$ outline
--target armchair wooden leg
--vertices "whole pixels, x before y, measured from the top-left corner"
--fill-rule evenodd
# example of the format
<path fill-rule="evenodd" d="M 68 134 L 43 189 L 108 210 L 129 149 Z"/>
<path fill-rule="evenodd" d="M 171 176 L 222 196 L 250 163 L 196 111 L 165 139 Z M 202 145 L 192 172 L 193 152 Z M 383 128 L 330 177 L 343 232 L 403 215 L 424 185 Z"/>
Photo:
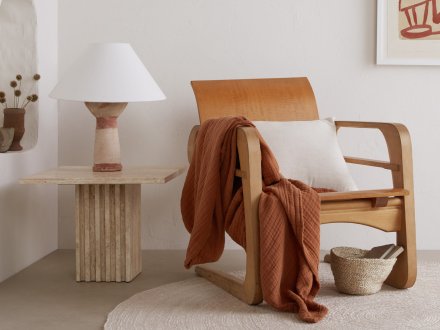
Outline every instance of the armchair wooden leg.
<path fill-rule="evenodd" d="M 197 266 L 195 269 L 196 274 L 208 280 L 217 286 L 221 288 L 237 298 L 250 305 L 259 305 L 262 301 L 262 294 L 259 286 L 252 282 L 251 277 L 249 277 L 247 273 L 244 281 L 224 272 L 211 269 L 206 266 Z"/>
<path fill-rule="evenodd" d="M 260 279 L 260 248 L 259 237 L 260 233 L 258 213 L 259 200 L 262 190 L 261 167 L 261 155 L 259 137 L 255 128 L 251 127 L 240 127 L 237 133 L 237 145 L 241 169 L 235 174 L 241 178 L 243 188 L 246 237 L 246 272 L 244 282 L 235 277 L 223 272 L 214 270 L 206 266 L 198 266 L 195 270 L 198 275 L 205 278 L 244 302 L 250 305 L 255 305 L 259 304 L 263 301 L 263 297 Z"/>
<path fill-rule="evenodd" d="M 399 164 L 399 169 L 393 170 L 392 173 L 393 184 L 394 188 L 402 188 L 407 190 L 411 193 L 404 197 L 403 210 L 403 216 L 401 222 L 401 227 L 397 234 L 396 240 L 397 244 L 403 246 L 405 250 L 398 258 L 396 263 L 386 283 L 397 288 L 408 288 L 413 286 L 415 282 L 417 274 L 416 237 L 415 221 L 414 198 L 413 175 L 412 154 L 411 141 L 409 133 L 406 127 L 400 124 L 388 124 L 380 128 L 387 142 L 389 154 L 390 162 Z"/>
<path fill-rule="evenodd" d="M 403 252 L 398 258 L 393 270 L 387 279 L 385 283 L 396 288 L 403 289 L 412 287 L 414 285 L 416 276 L 416 262 L 412 261 L 407 252 Z"/>
<path fill-rule="evenodd" d="M 417 266 L 416 243 L 415 220 L 412 196 L 405 197 L 405 214 L 401 229 L 397 234 L 396 244 L 402 246 L 405 250 L 397 259 L 397 261 L 391 273 L 385 282 L 387 284 L 400 289 L 409 288 L 413 286 L 415 282 L 417 274 Z"/>

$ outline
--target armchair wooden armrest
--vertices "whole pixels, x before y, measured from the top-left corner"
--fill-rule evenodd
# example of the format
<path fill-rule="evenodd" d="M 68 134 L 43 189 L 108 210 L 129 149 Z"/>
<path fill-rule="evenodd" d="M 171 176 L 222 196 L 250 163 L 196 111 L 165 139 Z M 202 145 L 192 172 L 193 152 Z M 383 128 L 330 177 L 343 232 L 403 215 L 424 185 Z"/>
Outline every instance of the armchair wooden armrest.
<path fill-rule="evenodd" d="M 376 129 L 380 130 L 384 137 L 387 145 L 389 157 L 389 162 L 352 157 L 345 157 L 346 162 L 355 164 L 378 167 L 381 167 L 392 171 L 393 181 L 394 188 L 404 188 L 412 191 L 413 182 L 412 181 L 412 152 L 410 136 L 408 130 L 403 124 L 393 123 L 367 122 L 345 121 L 336 121 L 336 126 L 338 130 L 343 127 L 348 128 L 357 128 Z"/>
<path fill-rule="evenodd" d="M 195 125 L 191 130 L 188 140 L 187 147 L 187 155 L 189 163 L 191 162 L 194 152 L 197 135 L 200 128 L 200 125 Z"/>
<path fill-rule="evenodd" d="M 389 158 L 389 163 L 371 160 L 362 159 L 351 157 L 346 157 L 346 161 L 352 163 L 386 168 L 392 171 L 393 189 L 403 189 L 409 193 L 403 196 L 403 213 L 400 230 L 396 232 L 396 244 L 405 247 L 404 255 L 400 256 L 392 272 L 386 282 L 396 287 L 405 288 L 410 287 L 414 284 L 416 277 L 416 244 L 415 221 L 413 180 L 412 149 L 410 135 L 407 128 L 403 124 L 395 123 L 363 122 L 347 121 L 336 121 L 337 129 L 344 127 L 355 128 L 379 129 L 385 138 L 388 150 Z"/>

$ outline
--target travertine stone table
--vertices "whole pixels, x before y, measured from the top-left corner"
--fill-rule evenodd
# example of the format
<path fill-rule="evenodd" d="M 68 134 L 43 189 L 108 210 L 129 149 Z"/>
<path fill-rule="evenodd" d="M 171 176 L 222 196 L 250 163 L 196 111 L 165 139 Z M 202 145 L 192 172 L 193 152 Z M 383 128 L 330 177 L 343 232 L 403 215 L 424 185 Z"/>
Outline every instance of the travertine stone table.
<path fill-rule="evenodd" d="M 79 166 L 63 166 L 56 169 L 50 170 L 21 179 L 20 184 L 44 184 L 75 185 L 76 253 L 76 281 L 130 282 L 142 271 L 141 256 L 140 220 L 141 200 L 141 184 L 159 184 L 168 182 L 183 172 L 183 168 L 152 168 L 143 166 L 135 167 L 125 167 L 121 172 L 93 172 L 91 167 Z"/>

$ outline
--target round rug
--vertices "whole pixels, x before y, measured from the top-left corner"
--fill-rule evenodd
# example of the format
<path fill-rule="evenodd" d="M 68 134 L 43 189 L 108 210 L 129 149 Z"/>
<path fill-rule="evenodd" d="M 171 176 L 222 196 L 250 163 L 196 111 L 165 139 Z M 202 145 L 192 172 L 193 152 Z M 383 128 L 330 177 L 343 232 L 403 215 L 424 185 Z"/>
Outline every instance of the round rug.
<path fill-rule="evenodd" d="M 299 321 L 295 314 L 279 312 L 264 303 L 257 306 L 249 306 L 202 278 L 199 277 L 166 285 L 139 293 L 118 305 L 108 316 L 104 329 L 111 330 L 162 329 L 310 329 L 311 325 Z M 440 329 L 440 284 L 439 279 L 440 263 L 423 263 L 418 265 L 418 280 L 413 288 L 406 290 L 399 290 L 385 285 L 379 293 L 368 296 L 352 296 L 337 293 L 329 264 L 320 264 L 321 289 L 317 301 L 330 308 L 328 316 L 318 324 L 312 325 L 313 329 Z"/>

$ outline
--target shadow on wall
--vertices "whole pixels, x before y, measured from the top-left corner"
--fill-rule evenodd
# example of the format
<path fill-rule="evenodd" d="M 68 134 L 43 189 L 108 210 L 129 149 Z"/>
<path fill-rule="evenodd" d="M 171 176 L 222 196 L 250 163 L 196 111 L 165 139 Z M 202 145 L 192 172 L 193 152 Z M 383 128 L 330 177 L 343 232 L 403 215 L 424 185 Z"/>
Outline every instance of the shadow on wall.
<path fill-rule="evenodd" d="M 28 150 L 35 146 L 38 138 L 38 108 L 35 97 L 26 105 L 27 97 L 32 95 L 37 94 L 34 76 L 37 72 L 37 60 L 36 37 L 37 20 L 33 0 L 0 0 L 0 52 L 2 56 L 0 63 L 0 70 L 1 74 L 0 81 L 0 100 L 1 104 L 0 127 L 15 127 L 13 147 L 9 150 L 19 151 L 21 143 L 23 150 Z M 7 134 L 0 134 L 0 146 Z M 7 114 L 4 119 L 5 108 L 18 108 L 13 110 L 5 110 Z M 23 135 L 21 142 L 16 141 L 22 133 Z M 25 111 L 19 110 L 25 107 Z"/>
<path fill-rule="evenodd" d="M 35 209 L 38 205 L 39 196 L 47 196 L 47 194 L 42 194 L 36 190 L 42 187 L 31 187 L 18 184 L 17 179 L 24 173 L 28 173 L 32 165 L 26 161 L 17 161 L 13 160 L 15 166 L 6 166 L 2 167 L 2 179 L 7 178 L 7 182 L 3 181 L 0 185 L 0 207 L 1 211 L 0 222 L 0 251 L 8 251 L 7 254 L 0 257 L 0 270 L 11 269 L 17 270 L 23 267 L 23 260 L 29 260 L 30 251 L 35 250 L 34 240 L 41 239 L 38 237 L 33 237 L 35 226 L 39 224 L 34 214 L 41 212 Z M 16 158 L 20 156 L 15 154 L 12 157 Z M 4 275 L 0 271 L 0 278 Z"/>

